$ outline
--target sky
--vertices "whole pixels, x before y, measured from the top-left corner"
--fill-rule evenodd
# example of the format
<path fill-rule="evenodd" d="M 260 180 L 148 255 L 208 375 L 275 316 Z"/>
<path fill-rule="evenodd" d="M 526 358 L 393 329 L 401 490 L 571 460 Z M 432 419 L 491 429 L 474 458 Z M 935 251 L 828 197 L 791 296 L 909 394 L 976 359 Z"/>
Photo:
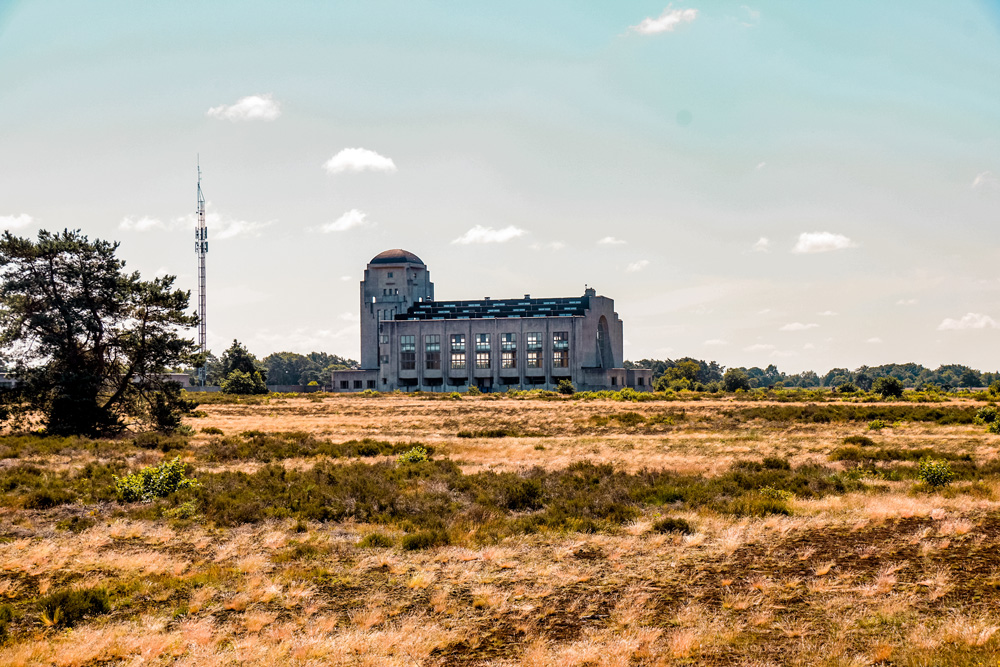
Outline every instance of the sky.
<path fill-rule="evenodd" d="M 907 362 L 1000 367 L 1000 1 L 682 2 L 346 2 L 93 2 L 0 0 L 0 227 L 28 237 L 43 229 L 80 228 L 87 236 L 120 241 L 119 256 L 144 275 L 173 274 L 182 289 L 197 289 L 193 232 L 198 159 L 208 206 L 208 346 L 218 354 L 237 338 L 260 357 L 275 351 L 321 351 L 358 358 L 359 282 L 368 259 L 389 247 L 411 250 L 427 264 L 439 299 L 576 296 L 589 284 L 613 300 L 624 323 L 626 359 L 696 357 L 731 366 L 775 365 L 787 372 Z"/>

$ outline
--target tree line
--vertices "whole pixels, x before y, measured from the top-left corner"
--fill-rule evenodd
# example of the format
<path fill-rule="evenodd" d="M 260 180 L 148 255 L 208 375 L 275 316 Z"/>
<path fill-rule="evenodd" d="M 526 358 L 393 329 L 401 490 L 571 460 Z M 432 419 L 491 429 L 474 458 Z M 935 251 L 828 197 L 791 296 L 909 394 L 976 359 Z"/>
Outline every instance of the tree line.
<path fill-rule="evenodd" d="M 1000 381 L 1000 372 L 985 372 L 963 365 L 951 364 L 932 369 L 913 363 L 870 366 L 864 365 L 852 370 L 847 368 L 834 368 L 821 375 L 809 370 L 794 374 L 786 374 L 772 364 L 763 369 L 758 367 L 735 367 L 728 369 L 716 362 L 685 357 L 678 359 L 643 359 L 635 362 L 625 361 L 625 368 L 649 368 L 653 370 L 654 387 L 659 390 L 670 388 L 675 390 L 709 388 L 715 383 L 717 387 L 725 389 L 726 377 L 730 377 L 730 385 L 735 378 L 746 378 L 746 388 L 777 387 L 797 387 L 806 388 L 825 387 L 838 388 L 849 384 L 868 392 L 880 378 L 893 378 L 905 386 L 921 389 L 933 386 L 948 390 L 958 388 L 987 387 Z"/>

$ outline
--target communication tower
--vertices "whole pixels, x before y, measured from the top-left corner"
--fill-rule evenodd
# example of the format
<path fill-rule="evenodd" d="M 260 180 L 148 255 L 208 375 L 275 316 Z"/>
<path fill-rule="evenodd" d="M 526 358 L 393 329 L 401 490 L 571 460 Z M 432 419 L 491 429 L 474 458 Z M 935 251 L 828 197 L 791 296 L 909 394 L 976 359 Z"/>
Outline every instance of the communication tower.
<path fill-rule="evenodd" d="M 206 256 L 208 249 L 208 238 L 205 214 L 205 200 L 201 186 L 200 158 L 198 164 L 197 207 L 197 219 L 195 231 L 195 248 L 198 259 L 198 342 L 200 350 L 203 354 L 207 354 L 207 333 L 206 322 L 207 318 L 206 275 Z M 198 377 L 201 387 L 206 385 L 207 369 L 204 363 L 198 370 Z"/>

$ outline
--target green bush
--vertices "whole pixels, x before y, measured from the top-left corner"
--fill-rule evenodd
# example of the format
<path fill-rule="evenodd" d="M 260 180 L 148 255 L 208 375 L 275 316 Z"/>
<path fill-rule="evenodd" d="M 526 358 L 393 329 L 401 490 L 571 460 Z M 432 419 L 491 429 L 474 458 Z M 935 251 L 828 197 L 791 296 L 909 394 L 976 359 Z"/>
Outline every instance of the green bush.
<path fill-rule="evenodd" d="M 224 435 L 223 429 L 216 427 L 203 427 L 200 432 L 211 435 Z"/>
<path fill-rule="evenodd" d="M 566 395 L 572 395 L 576 393 L 576 389 L 570 380 L 566 379 L 561 379 L 557 386 L 557 390 L 559 394 Z"/>
<path fill-rule="evenodd" d="M 904 384 L 899 380 L 890 376 L 885 376 L 876 379 L 872 386 L 872 392 L 885 398 L 900 398 L 904 392 Z"/>
<path fill-rule="evenodd" d="M 854 445 L 864 447 L 870 447 L 875 446 L 876 442 L 867 436 L 855 435 L 845 437 L 843 441 L 844 445 Z"/>
<path fill-rule="evenodd" d="M 476 385 L 472 385 L 467 389 L 466 394 L 469 396 L 478 396 L 482 394 L 481 390 Z"/>
<path fill-rule="evenodd" d="M 921 480 L 928 485 L 934 488 L 945 486 L 951 482 L 955 476 L 949 462 L 943 460 L 924 457 L 919 462 L 918 475 Z"/>
<path fill-rule="evenodd" d="M 376 532 L 367 534 L 363 539 L 359 541 L 357 546 L 360 548 L 390 548 L 393 544 L 393 540 L 388 536 L 382 533 Z"/>
<path fill-rule="evenodd" d="M 0 607 L 0 645 L 5 643 L 9 636 L 9 631 L 8 627 L 10 622 L 13 618 L 13 608 L 8 604 L 2 604 Z"/>
<path fill-rule="evenodd" d="M 115 476 L 115 492 L 120 502 L 148 502 L 161 497 L 165 497 L 178 490 L 198 486 L 197 480 L 185 477 L 186 465 L 180 461 L 180 457 L 176 457 L 171 461 L 165 461 L 156 466 L 147 466 L 136 472 L 122 477 Z"/>
<path fill-rule="evenodd" d="M 687 520 L 670 517 L 666 517 L 653 523 L 652 527 L 652 531 L 658 533 L 671 533 L 692 534 L 694 530 Z"/>
<path fill-rule="evenodd" d="M 880 431 L 888 426 L 884 420 L 880 419 L 875 419 L 870 421 L 868 425 L 868 430 L 873 431 Z"/>
<path fill-rule="evenodd" d="M 858 387 L 850 382 L 842 384 L 837 388 L 837 392 L 846 394 L 850 393 L 854 393 L 858 391 Z"/>
<path fill-rule="evenodd" d="M 745 371 L 737 368 L 735 369 L 731 368 L 724 373 L 723 380 L 723 386 L 726 392 L 734 392 L 738 390 L 742 390 L 747 391 L 751 389 L 750 381 L 748 376 Z"/>
<path fill-rule="evenodd" d="M 377 398 L 381 397 L 381 393 L 376 390 L 370 389 L 365 389 L 364 391 L 360 392 L 359 396 L 366 398 Z"/>
<path fill-rule="evenodd" d="M 228 376 L 221 381 L 220 385 L 222 393 L 240 395 L 258 395 L 267 394 L 268 392 L 265 382 L 259 371 L 255 370 L 251 374 L 238 369 L 232 371 Z"/>
<path fill-rule="evenodd" d="M 65 589 L 51 594 L 42 598 L 38 602 L 43 623 L 50 626 L 70 627 L 87 617 L 110 612 L 111 608 L 109 596 L 106 590 L 102 588 L 90 589 Z"/>
<path fill-rule="evenodd" d="M 397 460 L 401 464 L 414 464 L 428 461 L 428 451 L 423 447 L 417 446 L 400 455 Z"/>
<path fill-rule="evenodd" d="M 987 431 L 992 434 L 1000 434 L 1000 419 L 990 423 L 988 427 Z"/>
<path fill-rule="evenodd" d="M 995 406 L 988 405 L 981 408 L 977 411 L 975 419 L 977 424 L 992 424 L 997 421 L 998 412 Z"/>

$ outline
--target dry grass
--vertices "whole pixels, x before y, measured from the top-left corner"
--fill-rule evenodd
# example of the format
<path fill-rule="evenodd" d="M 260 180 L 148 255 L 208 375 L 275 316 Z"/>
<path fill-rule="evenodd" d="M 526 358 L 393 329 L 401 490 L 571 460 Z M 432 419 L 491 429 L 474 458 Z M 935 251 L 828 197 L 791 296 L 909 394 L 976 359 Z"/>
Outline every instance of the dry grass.
<path fill-rule="evenodd" d="M 357 523 L 299 525 L 295 520 L 275 520 L 226 529 L 199 522 L 114 518 L 114 505 L 86 507 L 95 524 L 79 533 L 55 528 L 64 510 L 0 509 L 0 599 L 15 606 L 10 639 L 0 649 L 2 665 L 150 664 L 155 665 L 476 665 L 487 666 L 731 664 L 753 665 L 996 664 L 1000 654 L 1000 519 L 997 514 L 1000 479 L 988 478 L 977 493 L 914 493 L 911 481 L 884 481 L 879 492 L 856 492 L 790 500 L 792 515 L 750 518 L 675 508 L 649 509 L 619 529 L 592 535 L 543 531 L 483 544 L 470 542 L 418 551 L 357 546 L 362 537 L 378 530 L 399 543 L 401 529 Z M 196 428 L 215 426 L 228 433 L 299 430 L 339 442 L 364 437 L 429 444 L 470 471 L 538 466 L 554 470 L 584 458 L 634 471 L 648 466 L 712 477 L 726 470 L 734 460 L 786 456 L 794 465 L 824 461 L 846 436 L 863 433 L 863 424 L 733 424 L 721 414 L 731 404 L 719 401 L 621 404 L 613 401 L 563 402 L 500 400 L 427 401 L 410 395 L 377 398 L 275 399 L 263 406 L 206 405 L 207 417 L 190 421 Z M 969 453 L 979 462 L 996 459 L 998 439 L 973 426 L 903 424 L 875 436 L 880 445 Z M 43 627 L 33 601 L 55 589 L 109 586 L 113 611 L 66 629 Z M 633 411 L 645 417 L 684 411 L 685 419 L 652 427 L 593 426 L 592 417 Z M 667 512 L 694 525 L 692 534 L 657 534 L 651 526 Z M 459 439 L 457 432 L 495 428 L 498 423 L 530 436 Z M 199 434 L 185 456 L 201 467 L 198 451 L 210 439 Z M 89 459 L 53 460 L 58 469 L 83 467 Z M 213 467 L 254 470 L 260 465 L 237 462 Z M 286 466 L 308 466 L 309 460 L 288 460 Z"/>

